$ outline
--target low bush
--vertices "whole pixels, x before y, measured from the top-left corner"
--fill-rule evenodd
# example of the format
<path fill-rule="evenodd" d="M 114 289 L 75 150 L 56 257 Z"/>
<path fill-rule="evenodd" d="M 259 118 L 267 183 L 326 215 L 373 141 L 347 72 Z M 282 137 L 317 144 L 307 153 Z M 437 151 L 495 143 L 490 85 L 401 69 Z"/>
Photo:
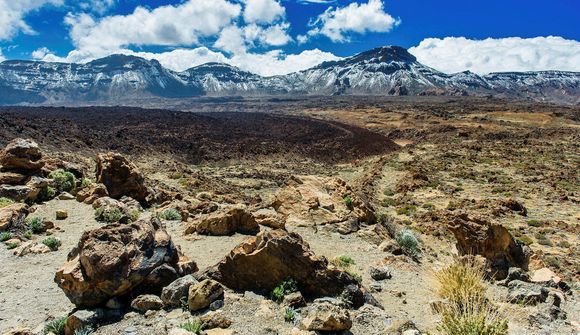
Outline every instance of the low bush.
<path fill-rule="evenodd" d="M 38 197 L 38 201 L 48 201 L 52 199 L 56 196 L 56 190 L 53 188 L 49 186 L 48 186 L 40 190 Z"/>
<path fill-rule="evenodd" d="M 180 212 L 173 208 L 167 208 L 169 209 L 165 209 L 160 215 L 160 218 L 171 221 L 177 220 L 181 220 L 182 218 Z"/>
<path fill-rule="evenodd" d="M 32 233 L 37 234 L 41 233 L 44 231 L 44 227 L 43 218 L 37 217 L 26 218 L 25 222 L 28 228 Z"/>
<path fill-rule="evenodd" d="M 284 299 L 285 295 L 299 291 L 298 290 L 297 283 L 294 279 L 290 278 L 288 278 L 282 282 L 272 290 L 271 295 L 272 300 L 279 302 L 280 302 Z"/>
<path fill-rule="evenodd" d="M 465 305 L 450 304 L 444 308 L 441 313 L 441 321 L 438 327 L 440 333 L 446 335 L 508 335 L 508 318 L 504 315 L 496 310 L 494 306 L 486 302 L 471 301 Z"/>
<path fill-rule="evenodd" d="M 342 255 L 335 258 L 331 261 L 332 264 L 339 268 L 344 269 L 348 268 L 352 265 L 355 265 L 355 261 L 350 257 L 345 255 Z"/>
<path fill-rule="evenodd" d="M 104 222 L 111 223 L 118 222 L 124 216 L 119 208 L 100 207 L 95 210 L 95 219 L 100 222 Z"/>
<path fill-rule="evenodd" d="M 60 169 L 53 171 L 48 175 L 48 178 L 53 179 L 55 183 L 57 189 L 62 192 L 63 191 L 68 192 L 72 190 L 76 185 L 76 177 L 70 172 Z"/>
<path fill-rule="evenodd" d="M 410 216 L 414 214 L 417 211 L 417 207 L 415 205 L 411 204 L 406 204 L 402 207 L 398 208 L 396 212 L 397 212 L 398 215 L 403 215 Z"/>
<path fill-rule="evenodd" d="M 402 229 L 396 236 L 396 241 L 403 251 L 406 254 L 412 257 L 417 257 L 420 253 L 419 246 L 419 242 L 412 231 L 408 229 Z"/>
<path fill-rule="evenodd" d="M 0 208 L 3 208 L 8 206 L 14 203 L 15 202 L 11 199 L 4 197 L 0 197 Z"/>
<path fill-rule="evenodd" d="M 353 204 L 353 200 L 351 196 L 349 195 L 343 198 L 343 200 L 345 205 L 349 210 L 353 210 L 354 206 Z"/>
<path fill-rule="evenodd" d="M 8 232 L 3 232 L 1 233 L 0 234 L 0 242 L 4 242 L 12 238 L 12 233 Z"/>
<path fill-rule="evenodd" d="M 437 293 L 441 298 L 446 299 L 452 302 L 460 302 L 472 299 L 480 299 L 485 296 L 486 288 L 483 281 L 484 271 L 481 265 L 471 258 L 468 258 L 457 262 L 437 272 L 435 275 L 439 285 Z"/>
<path fill-rule="evenodd" d="M 57 250 L 61 245 L 61 241 L 56 238 L 51 236 L 43 240 L 42 243 L 48 247 L 52 250 Z"/>
<path fill-rule="evenodd" d="M 19 243 L 13 242 L 7 244 L 7 249 L 9 250 L 14 249 L 19 246 Z"/>

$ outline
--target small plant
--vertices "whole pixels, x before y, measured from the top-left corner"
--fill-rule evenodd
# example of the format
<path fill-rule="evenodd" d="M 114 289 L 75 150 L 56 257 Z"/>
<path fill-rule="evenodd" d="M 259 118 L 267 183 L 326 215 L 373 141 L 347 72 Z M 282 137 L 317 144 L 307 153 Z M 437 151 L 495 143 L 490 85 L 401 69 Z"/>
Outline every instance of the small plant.
<path fill-rule="evenodd" d="M 56 238 L 51 236 L 43 240 L 42 243 L 48 247 L 53 251 L 58 249 L 61 245 L 61 241 Z"/>
<path fill-rule="evenodd" d="M 414 214 L 417 210 L 417 208 L 415 205 L 411 204 L 405 204 L 404 206 L 397 209 L 397 214 L 399 215 L 403 215 L 410 216 Z"/>
<path fill-rule="evenodd" d="M 441 312 L 441 322 L 437 329 L 441 334 L 450 335 L 508 335 L 508 318 L 504 315 L 496 310 L 494 306 L 485 302 L 472 301 L 464 305 L 450 304 L 443 308 Z"/>
<path fill-rule="evenodd" d="M 279 302 L 280 302 L 284 299 L 285 295 L 299 291 L 298 290 L 297 283 L 294 279 L 290 278 L 283 281 L 277 286 L 272 290 L 271 295 L 272 300 Z"/>
<path fill-rule="evenodd" d="M 390 197 L 385 197 L 381 203 L 381 205 L 384 207 L 390 207 L 396 205 L 396 201 L 395 199 Z"/>
<path fill-rule="evenodd" d="M 389 189 L 384 189 L 386 190 L 382 193 L 386 196 L 390 197 L 395 195 L 396 193 L 393 189 L 387 188 Z"/>
<path fill-rule="evenodd" d="M 539 244 L 546 246 L 553 246 L 553 244 L 552 242 L 545 234 L 541 233 L 536 233 L 535 236 L 536 239 Z"/>
<path fill-rule="evenodd" d="M 176 220 L 181 220 L 182 218 L 180 212 L 173 208 L 168 208 L 163 211 L 160 216 L 162 219 L 171 221 Z"/>
<path fill-rule="evenodd" d="M 353 210 L 354 206 L 352 197 L 349 195 L 348 195 L 343 198 L 343 200 L 345 205 L 349 210 Z"/>
<path fill-rule="evenodd" d="M 12 242 L 7 244 L 7 248 L 8 250 L 15 249 L 17 246 L 18 248 L 19 243 L 15 242 Z"/>
<path fill-rule="evenodd" d="M 359 284 L 361 284 L 363 280 L 362 276 L 355 272 L 354 270 L 350 269 L 346 269 L 345 272 L 352 276 Z"/>
<path fill-rule="evenodd" d="M 90 179 L 86 178 L 82 178 L 81 181 L 81 188 L 86 188 L 92 185 L 93 183 Z"/>
<path fill-rule="evenodd" d="M 295 322 L 297 316 L 297 312 L 294 308 L 288 307 L 285 309 L 284 318 L 285 322 L 287 322 L 291 323 Z"/>
<path fill-rule="evenodd" d="M 34 233 L 30 230 L 27 230 L 23 235 L 23 237 L 29 240 L 32 238 L 33 234 Z"/>
<path fill-rule="evenodd" d="M 544 260 L 546 265 L 553 268 L 560 269 L 561 267 L 561 262 L 556 257 L 552 256 L 548 257 Z"/>
<path fill-rule="evenodd" d="M 355 264 L 355 261 L 350 257 L 345 255 L 341 255 L 333 259 L 331 262 L 333 264 L 337 267 L 343 269 L 349 268 L 350 266 Z"/>
<path fill-rule="evenodd" d="M 63 191 L 68 192 L 72 190 L 76 185 L 76 177 L 70 172 L 59 169 L 57 170 L 53 171 L 49 174 L 49 178 L 54 180 L 56 187 L 59 191 Z"/>
<path fill-rule="evenodd" d="M 8 206 L 14 203 L 15 202 L 11 199 L 4 197 L 0 197 L 0 208 L 3 208 Z"/>
<path fill-rule="evenodd" d="M 4 242 L 12 238 L 12 233 L 8 232 L 3 232 L 1 233 L 0 234 L 0 242 Z"/>
<path fill-rule="evenodd" d="M 47 201 L 53 199 L 56 195 L 56 190 L 50 186 L 48 186 L 46 187 L 41 189 L 38 196 L 38 200 L 43 201 Z"/>
<path fill-rule="evenodd" d="M 561 241 L 556 245 L 559 247 L 563 248 L 567 248 L 571 247 L 571 244 L 567 241 L 563 240 L 565 241 Z"/>
<path fill-rule="evenodd" d="M 404 253 L 412 257 L 416 257 L 420 253 L 419 246 L 419 242 L 411 230 L 407 229 L 402 229 L 396 236 L 396 241 L 402 249 Z"/>
<path fill-rule="evenodd" d="M 27 218 L 25 222 L 28 228 L 32 233 L 37 234 L 42 233 L 44 230 L 43 218 L 37 217 L 30 217 L 32 218 Z"/>
<path fill-rule="evenodd" d="M 529 226 L 535 227 L 539 227 L 543 226 L 543 223 L 541 221 L 534 219 L 530 220 L 528 220 L 527 223 Z"/>
<path fill-rule="evenodd" d="M 64 335 L 64 330 L 67 319 L 67 317 L 60 317 L 62 318 L 55 319 L 49 322 L 45 325 L 43 333 L 46 334 L 50 333 L 54 333 L 56 335 Z"/>
<path fill-rule="evenodd" d="M 196 320 L 192 322 L 190 321 L 189 321 L 180 325 L 179 327 L 187 331 L 191 332 L 195 334 L 199 334 L 201 332 L 202 324 L 200 320 Z"/>
<path fill-rule="evenodd" d="M 88 335 L 93 334 L 94 330 L 90 327 L 86 327 L 79 329 L 74 332 L 74 335 Z"/>
<path fill-rule="evenodd" d="M 120 209 L 116 207 L 112 208 L 104 206 L 100 207 L 95 210 L 95 219 L 100 222 L 104 222 L 111 223 L 118 222 L 123 216 L 123 215 Z"/>
<path fill-rule="evenodd" d="M 442 299 L 447 299 L 451 302 L 456 302 L 458 303 L 472 299 L 480 299 L 485 296 L 486 288 L 483 281 L 484 271 L 481 265 L 476 262 L 473 258 L 469 258 L 458 261 L 439 271 L 435 275 L 439 285 L 437 293 Z"/>
<path fill-rule="evenodd" d="M 526 235 L 522 235 L 516 239 L 526 245 L 530 245 L 534 243 L 534 240 L 530 237 Z"/>

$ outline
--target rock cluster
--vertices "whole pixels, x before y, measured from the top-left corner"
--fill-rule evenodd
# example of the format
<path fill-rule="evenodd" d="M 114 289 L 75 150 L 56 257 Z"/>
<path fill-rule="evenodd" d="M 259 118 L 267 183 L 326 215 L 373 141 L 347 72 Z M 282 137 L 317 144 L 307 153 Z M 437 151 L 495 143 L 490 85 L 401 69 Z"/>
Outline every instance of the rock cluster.
<path fill-rule="evenodd" d="M 128 224 L 112 224 L 93 230 L 85 232 L 82 236 L 76 248 L 69 254 L 67 263 L 55 274 L 55 281 L 73 303 L 80 307 L 93 307 L 105 304 L 110 298 L 139 293 L 160 293 L 162 289 L 180 276 L 197 270 L 195 263 L 184 258 L 172 241 L 170 237 L 157 219 L 143 220 Z"/>
<path fill-rule="evenodd" d="M 338 296 L 349 285 L 358 285 L 355 278 L 343 271 L 328 266 L 328 262 L 325 258 L 315 256 L 306 242 L 297 234 L 279 230 L 263 231 L 234 248 L 227 257 L 204 272 L 204 277 L 211 278 L 221 283 L 227 287 L 239 291 L 252 291 L 264 293 L 268 293 L 283 281 L 292 278 L 297 281 L 299 290 L 307 297 Z"/>

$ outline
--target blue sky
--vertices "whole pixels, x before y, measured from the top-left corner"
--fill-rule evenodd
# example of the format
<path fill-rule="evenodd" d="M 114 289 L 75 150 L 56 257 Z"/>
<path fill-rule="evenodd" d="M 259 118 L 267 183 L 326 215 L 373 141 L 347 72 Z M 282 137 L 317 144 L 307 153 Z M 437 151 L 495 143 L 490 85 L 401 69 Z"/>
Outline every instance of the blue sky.
<path fill-rule="evenodd" d="M 338 1 L 312 0 L 295 1 L 257 0 L 0 0 L 0 59 L 36 59 L 48 61 L 84 62 L 113 53 L 132 53 L 150 59 L 157 59 L 164 65 L 178 71 L 208 61 L 222 61 L 265 75 L 285 73 L 306 68 L 322 61 L 344 57 L 379 46 L 396 45 L 408 48 L 423 63 L 446 72 L 469 70 L 480 73 L 497 71 L 558 70 L 580 71 L 580 0 L 554 0 L 549 2 L 532 0 L 475 1 L 391 0 Z"/>

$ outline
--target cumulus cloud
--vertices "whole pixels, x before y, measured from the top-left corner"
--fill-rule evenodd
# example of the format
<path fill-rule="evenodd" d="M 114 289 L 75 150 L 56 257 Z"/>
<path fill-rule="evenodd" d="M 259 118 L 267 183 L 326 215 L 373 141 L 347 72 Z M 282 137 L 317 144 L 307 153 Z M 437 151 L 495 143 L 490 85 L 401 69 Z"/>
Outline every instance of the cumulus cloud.
<path fill-rule="evenodd" d="M 115 6 L 118 0 L 91 0 L 89 1 L 82 1 L 78 4 L 80 8 L 84 10 L 84 11 L 88 11 L 103 15 L 105 13 L 110 9 Z"/>
<path fill-rule="evenodd" d="M 44 47 L 43 47 L 33 51 L 31 55 L 33 59 L 37 60 L 41 60 L 51 53 L 51 52 L 48 48 Z"/>
<path fill-rule="evenodd" d="M 323 35 L 335 42 L 345 42 L 349 40 L 349 33 L 353 33 L 363 34 L 369 32 L 387 32 L 400 23 L 400 20 L 394 18 L 389 14 L 385 12 L 384 5 L 382 0 L 371 0 L 361 4 L 354 2 L 345 7 L 330 7 L 309 24 L 314 27 L 305 34 L 298 37 L 299 42 L 305 42 L 308 38 L 319 35 Z"/>
<path fill-rule="evenodd" d="M 285 8 L 281 6 L 279 2 L 275 0 L 245 0 L 245 7 L 243 15 L 244 19 L 247 23 L 264 23 L 266 24 L 271 23 L 285 16 Z"/>
<path fill-rule="evenodd" d="M 486 74 L 492 72 L 521 71 L 558 70 L 580 71 L 580 42 L 559 37 L 551 36 L 547 37 L 523 38 L 516 37 L 495 39 L 491 38 L 483 40 L 473 40 L 462 37 L 432 38 L 425 39 L 417 46 L 409 49 L 410 53 L 416 56 L 419 62 L 444 72 L 453 73 L 468 70 L 480 74 Z"/>
<path fill-rule="evenodd" d="M 305 4 L 327 4 L 334 3 L 337 1 L 335 0 L 297 0 L 298 3 Z"/>
<path fill-rule="evenodd" d="M 0 41 L 5 40 L 9 40 L 20 32 L 27 34 L 35 34 L 36 32 L 25 22 L 24 17 L 31 12 L 39 9 L 44 6 L 51 5 L 63 5 L 64 1 L 62 0 L 11 0 L 7 1 L 0 1 Z"/>

